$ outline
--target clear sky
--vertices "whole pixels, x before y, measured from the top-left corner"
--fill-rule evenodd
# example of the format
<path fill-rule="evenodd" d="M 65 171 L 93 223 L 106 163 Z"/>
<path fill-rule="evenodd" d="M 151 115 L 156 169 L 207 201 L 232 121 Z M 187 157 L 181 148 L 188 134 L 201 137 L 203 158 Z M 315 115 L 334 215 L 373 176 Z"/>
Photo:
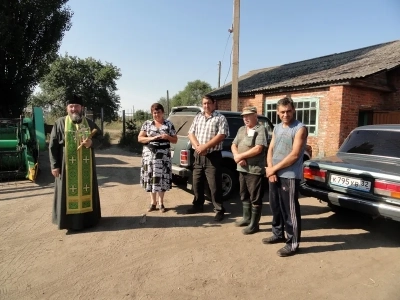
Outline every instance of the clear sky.
<path fill-rule="evenodd" d="M 199 79 L 207 82 L 216 88 L 218 83 L 218 61 L 222 61 L 221 85 L 231 81 L 230 57 L 232 46 L 232 37 L 228 31 L 233 22 L 233 0 L 70 0 L 68 4 L 74 13 L 72 20 L 73 26 L 65 35 L 59 52 L 83 58 L 90 57 L 111 63 L 121 69 L 122 77 L 118 81 L 118 93 L 121 97 L 121 108 L 129 111 L 141 109 L 149 110 L 151 104 L 166 96 L 167 89 L 171 97 L 184 88 L 188 82 Z M 242 0 L 240 12 L 240 43 L 239 74 L 242 75 L 251 70 L 289 63 L 364 47 L 400 39 L 400 0 Z"/>

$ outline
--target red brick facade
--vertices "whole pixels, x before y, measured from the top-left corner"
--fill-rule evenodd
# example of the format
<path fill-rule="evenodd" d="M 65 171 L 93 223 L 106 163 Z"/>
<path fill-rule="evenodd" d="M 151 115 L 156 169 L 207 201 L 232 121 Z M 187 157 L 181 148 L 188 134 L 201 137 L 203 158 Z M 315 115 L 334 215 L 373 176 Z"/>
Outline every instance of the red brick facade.
<path fill-rule="evenodd" d="M 340 85 L 317 89 L 292 92 L 290 94 L 294 100 L 310 97 L 319 99 L 318 122 L 317 134 L 308 136 L 308 144 L 312 146 L 313 154 L 314 157 L 322 157 L 335 154 L 338 149 L 353 128 L 358 126 L 360 111 L 400 110 L 400 70 L 396 70 L 377 76 L 371 77 L 370 84 L 377 86 L 389 87 L 392 91 L 383 91 L 365 87 L 361 87 L 350 85 Z M 243 97 L 239 98 L 239 111 L 245 106 L 251 105 L 256 106 L 260 114 L 265 114 L 265 101 L 276 101 L 289 93 L 277 93 L 275 94 L 258 94 L 253 96 Z M 231 110 L 231 104 L 230 99 L 217 100 L 217 106 L 219 110 Z M 363 82 L 368 82 L 368 79 Z"/>

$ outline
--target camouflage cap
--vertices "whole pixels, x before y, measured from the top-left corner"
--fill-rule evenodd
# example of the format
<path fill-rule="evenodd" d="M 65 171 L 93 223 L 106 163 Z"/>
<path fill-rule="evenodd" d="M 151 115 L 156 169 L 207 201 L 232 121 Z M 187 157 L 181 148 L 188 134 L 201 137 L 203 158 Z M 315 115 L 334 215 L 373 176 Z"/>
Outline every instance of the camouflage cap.
<path fill-rule="evenodd" d="M 253 106 L 247 106 L 249 107 L 244 107 L 241 115 L 246 115 L 250 114 L 257 113 L 257 108 Z"/>

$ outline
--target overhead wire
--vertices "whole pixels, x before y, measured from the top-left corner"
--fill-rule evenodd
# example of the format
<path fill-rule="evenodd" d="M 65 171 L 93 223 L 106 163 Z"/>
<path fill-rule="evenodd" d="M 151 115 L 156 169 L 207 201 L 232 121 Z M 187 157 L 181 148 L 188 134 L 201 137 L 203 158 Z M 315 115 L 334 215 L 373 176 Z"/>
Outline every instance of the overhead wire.
<path fill-rule="evenodd" d="M 232 32 L 229 32 L 225 45 L 225 46 L 221 62 L 221 64 L 224 60 L 227 48 Z M 201 77 L 205 76 L 204 75 L 209 73 L 211 69 L 215 67 L 215 65 L 214 65 L 210 67 L 207 71 L 203 73 Z"/>
<path fill-rule="evenodd" d="M 223 62 L 225 55 L 228 43 L 232 33 L 232 32 L 230 29 L 227 41 L 225 47 L 223 57 L 221 61 L 222 62 Z M 225 83 L 229 74 L 231 66 L 232 60 L 232 52 L 231 50 L 230 60 L 230 64 L 227 75 L 225 79 L 224 84 L 225 86 Z"/>
<path fill-rule="evenodd" d="M 230 30 L 229 33 L 226 43 L 223 55 L 221 62 L 224 60 L 225 55 L 227 47 L 231 34 L 232 34 Z"/>
<path fill-rule="evenodd" d="M 232 63 L 232 54 L 233 50 L 232 48 L 231 55 L 230 63 L 229 67 L 228 72 L 225 79 L 224 84 L 225 85 L 227 79 L 230 72 L 231 67 Z"/>

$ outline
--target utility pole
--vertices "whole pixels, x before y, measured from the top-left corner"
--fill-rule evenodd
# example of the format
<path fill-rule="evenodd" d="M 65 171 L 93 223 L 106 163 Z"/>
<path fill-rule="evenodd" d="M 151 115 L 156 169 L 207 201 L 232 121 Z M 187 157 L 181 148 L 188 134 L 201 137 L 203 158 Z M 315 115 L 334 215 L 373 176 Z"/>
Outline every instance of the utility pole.
<path fill-rule="evenodd" d="M 221 72 L 221 61 L 219 61 L 218 66 L 218 89 L 220 86 Z"/>
<path fill-rule="evenodd" d="M 166 100 L 167 104 L 167 113 L 168 115 L 170 111 L 169 104 L 169 92 L 167 89 L 167 96 Z"/>
<path fill-rule="evenodd" d="M 231 107 L 231 111 L 238 111 L 238 86 L 239 64 L 239 39 L 240 17 L 240 0 L 234 0 L 233 21 L 233 38 L 232 61 L 232 82 Z"/>

